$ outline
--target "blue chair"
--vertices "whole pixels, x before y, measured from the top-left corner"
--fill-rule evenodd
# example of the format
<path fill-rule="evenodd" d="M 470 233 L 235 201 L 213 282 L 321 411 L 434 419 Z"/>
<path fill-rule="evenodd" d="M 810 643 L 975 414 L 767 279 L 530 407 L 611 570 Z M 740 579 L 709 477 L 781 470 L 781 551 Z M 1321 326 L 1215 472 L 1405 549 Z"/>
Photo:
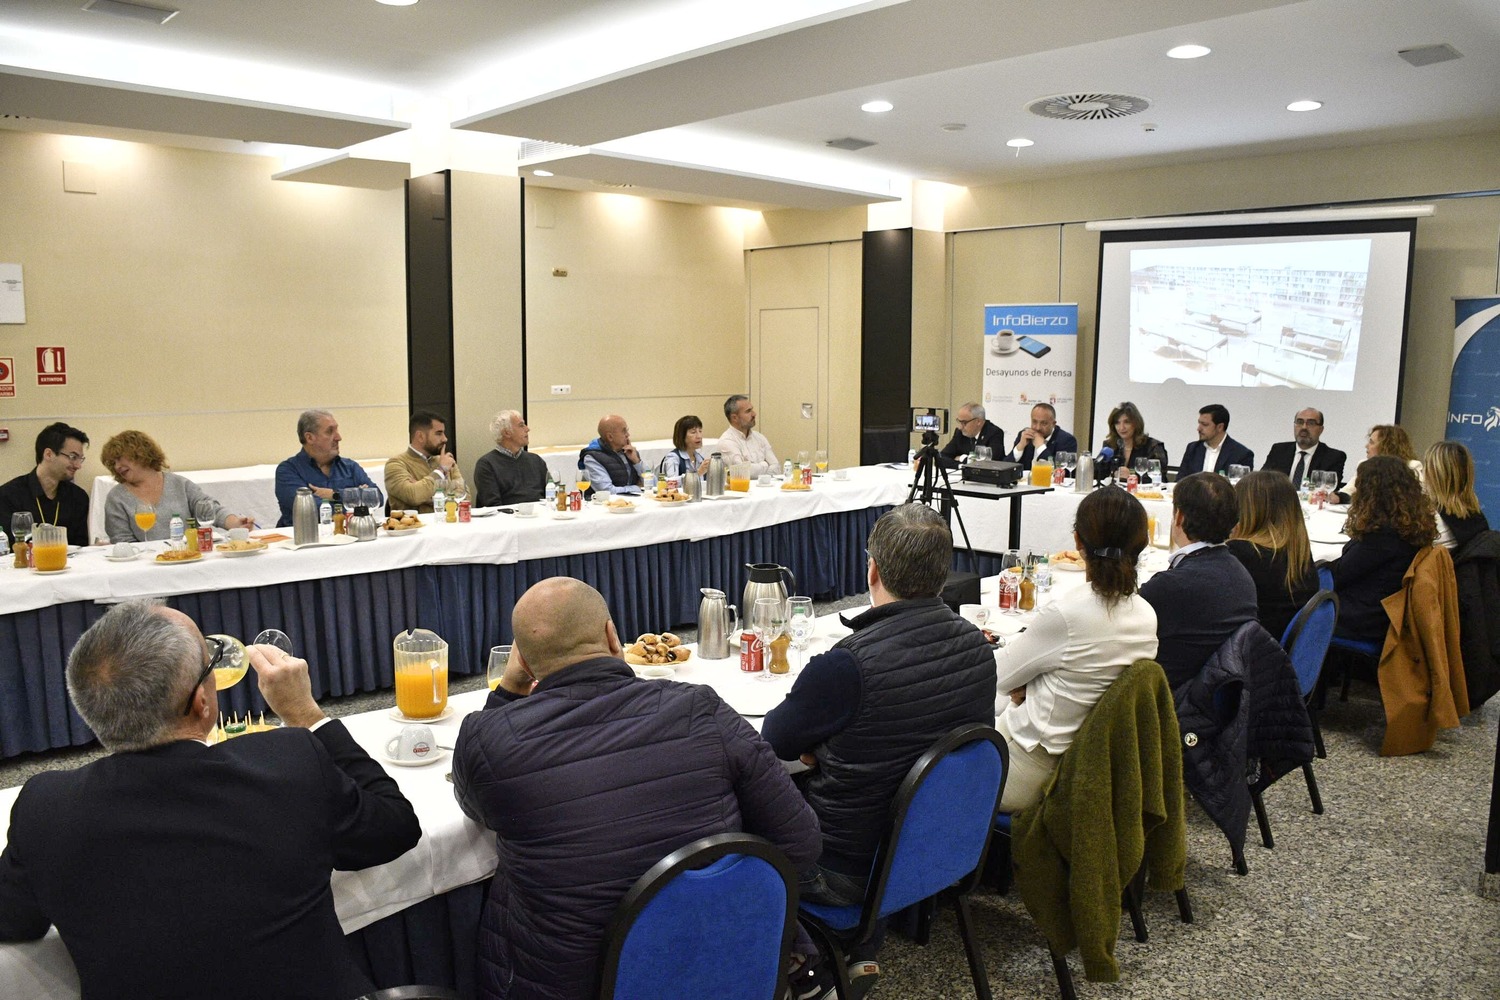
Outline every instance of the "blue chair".
<path fill-rule="evenodd" d="M 744 833 L 725 833 L 702 838 L 673 852 L 649 869 L 624 896 L 607 928 L 600 977 L 599 1000 L 777 1000 L 786 988 L 785 964 L 796 929 L 797 873 L 781 851 L 764 838 Z"/>
<path fill-rule="evenodd" d="M 972 931 L 968 896 L 979 880 L 1008 767 L 1008 751 L 1004 739 L 990 726 L 971 724 L 951 731 L 918 759 L 903 780 L 893 800 L 890 824 L 877 850 L 864 904 L 839 907 L 805 902 L 800 907 L 804 925 L 814 935 L 837 980 L 837 996 L 842 1000 L 852 997 L 844 951 L 869 939 L 884 918 L 954 888 L 953 903 L 976 994 L 982 1000 L 990 1000 L 992 994 Z"/>
<path fill-rule="evenodd" d="M 1382 649 L 1383 642 L 1376 642 L 1337 636 L 1331 636 L 1330 647 L 1367 657 L 1378 662 Z M 1329 591 L 1334 591 L 1333 574 L 1328 564 L 1318 564 L 1317 569 L 1320 588 Z M 1340 701 L 1347 701 L 1351 675 L 1349 668 L 1344 665 L 1340 693 Z M 1321 742 L 1319 756 L 1324 756 L 1321 751 Z M 1320 732 L 1317 737 L 1321 740 Z"/>

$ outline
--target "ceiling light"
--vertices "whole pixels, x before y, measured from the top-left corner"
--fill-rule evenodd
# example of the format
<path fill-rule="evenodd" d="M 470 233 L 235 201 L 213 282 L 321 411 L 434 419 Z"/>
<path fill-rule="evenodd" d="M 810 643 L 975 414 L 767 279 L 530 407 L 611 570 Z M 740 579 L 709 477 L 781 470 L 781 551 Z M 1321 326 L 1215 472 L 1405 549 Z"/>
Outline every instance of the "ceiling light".
<path fill-rule="evenodd" d="M 537 169 L 533 171 L 533 176 L 542 177 L 550 177 L 555 176 L 553 172 L 543 169 Z"/>
<path fill-rule="evenodd" d="M 941 130 L 948 132 L 960 132 L 966 128 L 966 123 L 947 123 L 940 126 Z"/>
<path fill-rule="evenodd" d="M 416 4 L 419 0 L 377 0 L 378 3 L 391 6 L 408 6 Z"/>
<path fill-rule="evenodd" d="M 1034 141 L 1024 138 L 1016 138 L 1007 141 L 1006 146 L 1019 149 L 1034 145 Z"/>
<path fill-rule="evenodd" d="M 1322 102 L 1314 100 L 1299 100 L 1286 105 L 1287 111 L 1300 112 L 1314 111 L 1319 109 L 1323 106 Z"/>
<path fill-rule="evenodd" d="M 891 111 L 893 108 L 893 103 L 883 100 L 872 100 L 861 105 L 861 110 L 870 113 L 882 113 Z"/>
<path fill-rule="evenodd" d="M 1200 58 L 1209 54 L 1212 50 L 1205 46 L 1194 44 L 1187 44 L 1177 46 L 1167 51 L 1166 55 L 1170 58 L 1184 60 Z"/>
<path fill-rule="evenodd" d="M 124 2 L 124 0 L 89 0 L 81 9 L 127 18 L 147 21 L 163 25 L 181 11 L 175 9 L 164 8 L 138 3 Z"/>

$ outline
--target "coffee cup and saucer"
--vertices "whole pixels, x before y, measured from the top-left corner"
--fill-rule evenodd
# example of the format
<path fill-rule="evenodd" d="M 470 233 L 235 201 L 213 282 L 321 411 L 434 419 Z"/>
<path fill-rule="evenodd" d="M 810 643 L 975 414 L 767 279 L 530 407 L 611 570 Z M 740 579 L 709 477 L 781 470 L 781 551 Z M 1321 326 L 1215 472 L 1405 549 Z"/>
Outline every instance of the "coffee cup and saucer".
<path fill-rule="evenodd" d="M 443 759 L 448 752 L 437 744 L 431 725 L 404 725 L 398 735 L 391 737 L 385 744 L 384 757 L 387 762 L 396 766 L 411 767 L 422 766 Z"/>

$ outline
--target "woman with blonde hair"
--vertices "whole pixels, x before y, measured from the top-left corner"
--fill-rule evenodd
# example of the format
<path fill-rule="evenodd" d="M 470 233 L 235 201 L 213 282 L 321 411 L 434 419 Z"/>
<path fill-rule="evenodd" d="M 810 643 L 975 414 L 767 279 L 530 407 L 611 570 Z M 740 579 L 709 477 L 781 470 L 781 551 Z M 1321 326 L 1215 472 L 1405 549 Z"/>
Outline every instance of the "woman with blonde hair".
<path fill-rule="evenodd" d="M 1108 429 L 1103 444 L 1115 451 L 1107 469 L 1096 469 L 1095 473 L 1101 477 L 1107 472 L 1112 474 L 1119 469 L 1129 469 L 1137 459 L 1158 459 L 1164 477 L 1168 465 L 1167 452 L 1163 443 L 1149 436 L 1146 432 L 1144 418 L 1134 403 L 1127 401 L 1112 409 L 1107 420 Z"/>
<path fill-rule="evenodd" d="M 1355 493 L 1344 528 L 1348 541 L 1339 560 L 1331 565 L 1340 604 L 1336 635 L 1378 643 L 1383 642 L 1389 622 L 1381 601 L 1400 590 L 1405 572 L 1420 549 L 1433 543 L 1436 532 L 1434 506 L 1402 459 L 1388 454 L 1368 458 L 1357 468 Z"/>
<path fill-rule="evenodd" d="M 101 449 L 100 460 L 119 483 L 105 498 L 105 531 L 112 543 L 166 539 L 170 537 L 170 523 L 173 516 L 198 519 L 206 515 L 216 526 L 227 529 L 256 526 L 252 516 L 231 514 L 210 497 L 193 481 L 169 471 L 164 450 L 148 435 L 138 430 L 126 430 L 111 437 Z M 151 510 L 151 517 L 138 519 L 137 511 Z M 141 528 L 140 520 L 151 522 L 150 528 Z"/>
<path fill-rule="evenodd" d="M 1250 574 L 1256 585 L 1259 621 L 1272 636 L 1280 639 L 1292 619 L 1319 589 L 1312 561 L 1310 544 L 1296 490 L 1287 476 L 1277 471 L 1261 470 L 1246 475 L 1234 489 L 1240 518 L 1226 546 Z"/>
<path fill-rule="evenodd" d="M 1446 440 L 1438 442 L 1429 448 L 1423 459 L 1425 487 L 1436 508 L 1438 533 L 1437 543 L 1451 549 L 1460 548 L 1478 534 L 1490 528 L 1474 489 L 1474 463 L 1469 449 L 1461 443 Z"/>

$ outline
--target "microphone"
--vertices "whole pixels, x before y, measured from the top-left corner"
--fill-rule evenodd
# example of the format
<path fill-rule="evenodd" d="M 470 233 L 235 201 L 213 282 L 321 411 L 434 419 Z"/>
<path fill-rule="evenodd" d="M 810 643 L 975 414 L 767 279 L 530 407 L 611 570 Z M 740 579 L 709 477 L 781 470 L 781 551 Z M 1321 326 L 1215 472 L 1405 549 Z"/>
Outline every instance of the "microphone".
<path fill-rule="evenodd" d="M 1114 449 L 1106 445 L 1101 448 L 1095 458 L 1095 462 L 1096 466 L 1102 463 L 1106 463 L 1113 459 L 1115 453 Z"/>

